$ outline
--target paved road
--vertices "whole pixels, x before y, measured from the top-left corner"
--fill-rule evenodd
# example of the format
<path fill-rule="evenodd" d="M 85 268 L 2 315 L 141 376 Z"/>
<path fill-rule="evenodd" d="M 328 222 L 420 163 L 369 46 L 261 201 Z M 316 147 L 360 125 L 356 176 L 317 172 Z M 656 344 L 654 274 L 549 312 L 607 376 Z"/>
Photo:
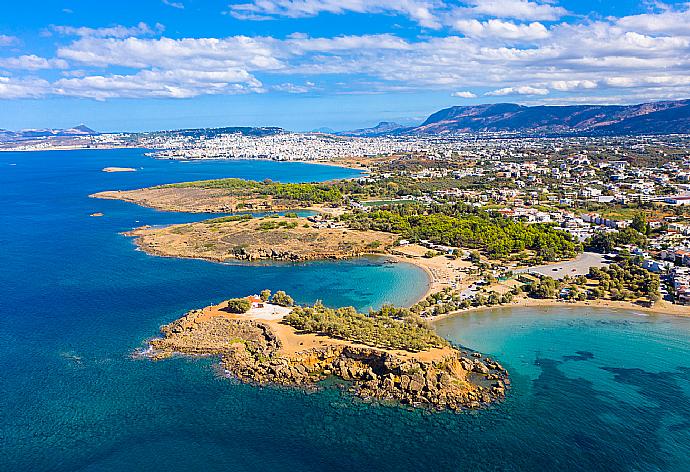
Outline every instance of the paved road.
<path fill-rule="evenodd" d="M 549 276 L 556 279 L 560 279 L 567 275 L 574 276 L 587 274 L 590 267 L 601 267 L 606 265 L 603 255 L 589 252 L 584 252 L 571 261 L 554 263 L 522 269 L 516 270 L 515 273 L 535 273 Z"/>

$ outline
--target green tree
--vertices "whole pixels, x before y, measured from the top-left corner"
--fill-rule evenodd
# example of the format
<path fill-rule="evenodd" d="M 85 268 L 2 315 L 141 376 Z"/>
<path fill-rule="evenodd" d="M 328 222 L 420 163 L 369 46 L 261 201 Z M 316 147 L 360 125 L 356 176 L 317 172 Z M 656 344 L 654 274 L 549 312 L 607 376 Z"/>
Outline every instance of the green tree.
<path fill-rule="evenodd" d="M 637 231 L 642 234 L 647 234 L 648 225 L 647 224 L 646 215 L 641 212 L 635 215 L 632 220 L 631 227 Z"/>
<path fill-rule="evenodd" d="M 529 292 L 530 296 L 535 298 L 546 299 L 555 298 L 557 291 L 557 283 L 552 277 L 544 276 L 540 281 L 530 284 Z"/>
<path fill-rule="evenodd" d="M 279 306 L 290 307 L 294 305 L 294 301 L 292 297 L 288 295 L 283 291 L 277 291 L 272 298 L 272 303 Z"/>
<path fill-rule="evenodd" d="M 251 307 L 251 303 L 247 299 L 241 298 L 236 298 L 228 301 L 228 304 L 225 310 L 231 313 L 240 314 L 245 313 L 249 311 Z"/>
<path fill-rule="evenodd" d="M 260 297 L 262 301 L 266 302 L 270 299 L 271 295 L 271 291 L 269 289 L 265 289 L 260 292 Z"/>

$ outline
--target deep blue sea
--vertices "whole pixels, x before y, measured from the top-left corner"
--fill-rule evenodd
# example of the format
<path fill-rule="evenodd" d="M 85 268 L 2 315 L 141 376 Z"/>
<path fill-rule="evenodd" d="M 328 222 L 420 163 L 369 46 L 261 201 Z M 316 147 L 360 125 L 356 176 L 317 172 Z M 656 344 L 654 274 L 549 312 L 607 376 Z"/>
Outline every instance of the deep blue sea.
<path fill-rule="evenodd" d="M 425 412 L 363 404 L 333 389 L 308 394 L 295 389 L 255 388 L 217 376 L 211 360 L 173 359 L 160 362 L 133 359 L 130 355 L 163 325 L 191 309 L 266 288 L 286 290 L 304 303 L 321 299 L 328 305 L 353 305 L 362 310 L 389 302 L 407 305 L 425 291 L 425 272 L 406 264 L 386 264 L 378 257 L 339 262 L 245 266 L 153 257 L 140 252 L 120 232 L 145 224 L 159 225 L 200 219 L 206 216 L 158 212 L 122 202 L 89 199 L 88 195 L 99 190 L 136 188 L 161 183 L 232 176 L 283 181 L 313 181 L 356 176 L 352 170 L 302 164 L 249 161 L 182 162 L 149 160 L 138 150 L 0 153 L 0 471 L 187 471 L 327 471 L 690 471 L 690 318 L 650 317 L 628 312 L 563 309 L 521 309 L 478 312 L 438 322 L 438 331 L 455 342 L 493 355 L 511 371 L 513 386 L 505 403 L 487 410 L 462 414 Z M 102 173 L 105 166 L 137 167 L 134 173 Z M 104 212 L 103 218 L 89 217 L 92 212 Z"/>

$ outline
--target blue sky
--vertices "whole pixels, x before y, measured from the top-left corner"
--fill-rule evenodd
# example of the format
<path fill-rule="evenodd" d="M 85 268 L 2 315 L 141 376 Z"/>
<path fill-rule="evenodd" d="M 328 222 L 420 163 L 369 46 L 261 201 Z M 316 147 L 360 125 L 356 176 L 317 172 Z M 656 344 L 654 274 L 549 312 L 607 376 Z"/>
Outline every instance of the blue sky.
<path fill-rule="evenodd" d="M 153 0 L 104 2 L 44 0 L 40 2 L 5 0 L 0 17 L 0 128 L 68 127 L 82 122 L 103 131 L 247 125 L 275 125 L 298 131 L 325 126 L 340 130 L 373 125 L 382 120 L 413 123 L 446 106 L 508 101 L 526 104 L 629 103 L 690 97 L 690 4 L 683 2 L 572 0 Z"/>

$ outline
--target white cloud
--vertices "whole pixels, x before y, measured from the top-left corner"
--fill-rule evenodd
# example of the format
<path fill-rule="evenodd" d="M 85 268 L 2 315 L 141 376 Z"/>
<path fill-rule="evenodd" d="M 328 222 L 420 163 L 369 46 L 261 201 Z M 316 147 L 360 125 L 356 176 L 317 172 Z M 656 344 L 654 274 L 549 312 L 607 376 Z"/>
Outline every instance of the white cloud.
<path fill-rule="evenodd" d="M 456 97 L 469 99 L 473 98 L 477 98 L 476 94 L 470 91 L 459 91 L 451 93 L 451 96 Z"/>
<path fill-rule="evenodd" d="M 184 4 L 181 2 L 169 0 L 162 0 L 162 3 L 166 5 L 170 6 L 177 9 L 184 9 Z"/>
<path fill-rule="evenodd" d="M 551 88 L 555 90 L 564 92 L 569 91 L 585 89 L 594 89 L 598 87 L 597 81 L 589 80 L 563 80 L 559 81 L 555 81 L 550 84 Z"/>
<path fill-rule="evenodd" d="M 651 13 L 622 17 L 615 22 L 616 26 L 624 29 L 637 31 L 641 33 L 664 34 L 676 34 L 686 36 L 690 34 L 690 9 L 687 8 L 688 4 L 684 4 L 685 10 L 679 10 L 668 8 L 659 13 Z"/>
<path fill-rule="evenodd" d="M 473 0 L 465 2 L 472 7 L 459 9 L 466 14 L 471 14 L 479 16 L 488 16 L 498 18 L 509 18 L 530 21 L 554 21 L 568 14 L 567 10 L 561 7 L 552 5 L 550 1 L 539 2 L 524 0 Z"/>
<path fill-rule="evenodd" d="M 440 0 L 256 0 L 245 3 L 234 3 L 229 6 L 229 13 L 236 18 L 246 20 L 259 20 L 279 17 L 300 18 L 317 16 L 321 13 L 342 14 L 347 12 L 376 14 L 381 13 L 390 13 L 404 15 L 415 21 L 424 27 L 435 28 L 440 27 L 440 23 L 432 12 L 435 8 L 443 5 Z"/>
<path fill-rule="evenodd" d="M 68 65 L 66 61 L 59 59 L 48 59 L 41 57 L 31 54 L 33 55 L 24 55 L 16 57 L 4 58 L 0 58 L 0 67 L 8 69 L 27 70 L 56 69 L 64 69 L 68 67 Z"/>
<path fill-rule="evenodd" d="M 0 99 L 38 98 L 47 94 L 50 88 L 50 84 L 46 80 L 35 78 L 28 78 L 20 79 L 0 76 Z"/>
<path fill-rule="evenodd" d="M 549 90 L 544 88 L 540 88 L 528 86 L 519 86 L 517 87 L 508 87 L 499 89 L 489 92 L 485 93 L 486 96 L 496 96 L 519 95 L 549 95 Z"/>
<path fill-rule="evenodd" d="M 271 89 L 276 91 L 293 94 L 300 94 L 307 93 L 313 89 L 314 83 L 308 82 L 304 85 L 297 85 L 292 83 L 288 83 L 278 84 L 271 87 Z"/>
<path fill-rule="evenodd" d="M 481 22 L 475 19 L 461 19 L 455 21 L 452 26 L 458 31 L 469 37 L 486 38 L 493 38 L 515 40 L 526 42 L 547 38 L 549 36 L 549 32 L 544 25 L 538 22 L 534 22 L 527 24 L 516 24 L 512 22 L 493 19 L 487 21 Z"/>
<path fill-rule="evenodd" d="M 174 71 L 142 71 L 133 75 L 90 76 L 80 78 L 59 79 L 54 85 L 54 93 L 59 95 L 83 97 L 104 100 L 110 98 L 141 98 L 145 97 L 164 98 L 188 98 L 204 94 L 233 94 L 263 91 L 262 84 L 254 77 L 244 71 L 202 72 L 191 70 L 178 70 Z"/>
<path fill-rule="evenodd" d="M 120 38 L 146 36 L 155 36 L 163 33 L 165 29 L 162 24 L 157 23 L 152 27 L 142 21 L 135 26 L 129 27 L 118 25 L 110 27 L 96 28 L 84 27 L 62 26 L 51 26 L 56 33 L 67 36 L 91 37 L 100 38 Z"/>
<path fill-rule="evenodd" d="M 42 58 L 32 54 L 0 59 L 0 68 L 35 70 L 73 66 L 62 71 L 63 78 L 53 84 L 54 93 L 103 99 L 119 97 L 182 97 L 222 93 L 301 92 L 312 87 L 303 83 L 321 75 L 338 76 L 320 80 L 319 93 L 373 93 L 428 90 L 468 91 L 478 87 L 493 89 L 489 96 L 545 97 L 551 90 L 559 92 L 559 97 L 583 97 L 585 91 L 597 89 L 597 95 L 646 97 L 652 99 L 680 95 L 690 87 L 687 80 L 690 63 L 690 28 L 680 28 L 690 9 L 688 5 L 644 16 L 592 20 L 586 19 L 568 23 L 542 23 L 546 10 L 533 5 L 556 7 L 552 2 L 506 2 L 514 6 L 533 8 L 533 15 L 506 9 L 502 17 L 531 17 L 507 19 L 481 17 L 473 8 L 496 8 L 496 1 L 463 3 L 470 16 L 458 18 L 457 11 L 436 1 L 412 2 L 388 2 L 385 10 L 382 1 L 347 0 L 338 4 L 331 2 L 256 0 L 251 7 L 261 6 L 269 16 L 285 15 L 288 7 L 293 15 L 314 15 L 321 11 L 376 11 L 389 14 L 402 5 L 429 5 L 430 10 L 446 27 L 459 29 L 457 34 L 403 37 L 392 34 L 346 35 L 331 37 L 314 37 L 298 32 L 283 38 L 264 36 L 233 36 L 222 38 L 188 38 L 150 37 L 163 29 L 141 24 L 134 27 L 84 28 L 57 27 L 61 33 L 78 36 L 67 43 L 60 37 L 55 58 Z M 276 85 L 263 87 L 262 82 Z"/>
<path fill-rule="evenodd" d="M 296 18 L 314 17 L 322 13 L 341 14 L 348 12 L 366 14 L 393 14 L 406 16 L 424 27 L 437 29 L 458 19 L 481 17 L 505 18 L 528 21 L 555 21 L 569 13 L 564 8 L 554 5 L 548 0 L 539 2 L 526 0 L 466 0 L 461 3 L 465 6 L 453 6 L 453 2 L 438 0 L 253 0 L 229 4 L 229 14 L 236 18 L 244 20 L 265 20 L 279 17 Z"/>
<path fill-rule="evenodd" d="M 181 67 L 192 68 L 204 71 L 209 70 L 222 70 L 236 68 L 248 68 L 254 70 L 282 69 L 284 66 L 276 56 L 273 46 L 277 42 L 271 38 L 252 38 L 244 36 L 235 36 L 221 39 L 213 38 L 186 38 L 180 39 L 162 38 L 156 39 L 128 38 L 124 39 L 104 38 L 83 38 L 65 47 L 59 48 L 57 53 L 59 57 L 94 67 L 120 66 L 138 68 L 156 67 L 170 69 Z"/>
<path fill-rule="evenodd" d="M 0 47 L 7 46 L 16 45 L 19 41 L 17 37 L 8 35 L 4 35 L 0 34 Z"/>

